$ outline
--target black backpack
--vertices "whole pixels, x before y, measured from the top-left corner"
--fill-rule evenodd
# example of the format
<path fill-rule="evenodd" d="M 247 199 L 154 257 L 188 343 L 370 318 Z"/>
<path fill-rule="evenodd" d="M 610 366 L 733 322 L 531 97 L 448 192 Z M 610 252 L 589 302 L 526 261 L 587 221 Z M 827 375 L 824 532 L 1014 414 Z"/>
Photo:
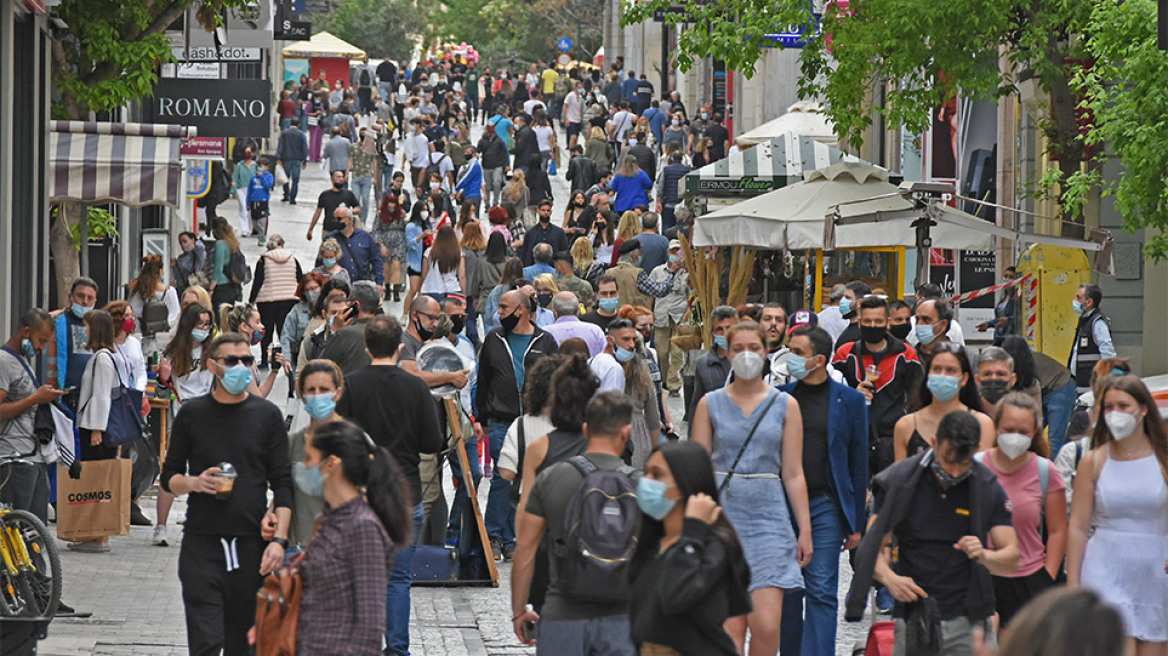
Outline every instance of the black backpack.
<path fill-rule="evenodd" d="M 169 322 L 168 309 L 163 301 L 151 298 L 144 301 L 142 313 L 142 326 L 141 328 L 143 336 L 151 336 L 155 334 L 167 332 L 170 328 Z"/>
<path fill-rule="evenodd" d="M 362 69 L 360 76 L 359 81 L 360 86 L 371 86 L 371 78 L 368 69 Z"/>
<path fill-rule="evenodd" d="M 577 600 L 604 603 L 625 603 L 629 597 L 629 569 L 636 548 L 643 515 L 638 506 L 632 477 L 638 470 L 623 464 L 615 470 L 601 470 L 586 457 L 580 454 L 567 460 L 584 475 L 581 487 L 569 503 L 564 519 L 563 536 L 552 546 L 557 559 L 558 591 L 567 597 Z"/>
<path fill-rule="evenodd" d="M 443 153 L 439 159 L 436 162 L 431 160 L 425 171 L 425 179 L 428 184 L 430 178 L 432 174 L 437 174 L 445 180 L 445 176 L 442 175 L 441 166 L 442 161 L 448 157 Z"/>
<path fill-rule="evenodd" d="M 224 273 L 229 279 L 238 284 L 245 284 L 250 283 L 252 278 L 251 272 L 247 266 L 246 259 L 241 250 L 231 252 L 229 260 L 225 267 Z"/>

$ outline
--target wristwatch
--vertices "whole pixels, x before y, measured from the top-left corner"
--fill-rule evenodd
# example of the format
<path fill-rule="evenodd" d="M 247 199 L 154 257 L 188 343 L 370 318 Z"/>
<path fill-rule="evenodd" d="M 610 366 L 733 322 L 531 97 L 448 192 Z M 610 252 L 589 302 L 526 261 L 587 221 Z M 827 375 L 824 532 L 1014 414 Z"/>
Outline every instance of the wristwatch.
<path fill-rule="evenodd" d="M 280 545 L 284 550 L 288 550 L 289 546 L 289 542 L 286 538 L 274 537 L 268 542 Z"/>

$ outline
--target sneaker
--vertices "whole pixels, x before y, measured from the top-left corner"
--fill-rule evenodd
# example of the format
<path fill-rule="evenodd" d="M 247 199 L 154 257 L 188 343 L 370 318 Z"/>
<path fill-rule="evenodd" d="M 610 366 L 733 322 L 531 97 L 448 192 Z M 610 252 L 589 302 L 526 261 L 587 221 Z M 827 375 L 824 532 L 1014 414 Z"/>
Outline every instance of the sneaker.
<path fill-rule="evenodd" d="M 261 247 L 265 247 L 266 245 L 266 238 L 261 236 L 258 240 L 258 246 Z"/>
<path fill-rule="evenodd" d="M 295 205 L 297 204 L 296 200 L 292 199 L 288 201 L 291 205 Z"/>
<path fill-rule="evenodd" d="M 495 561 L 502 561 L 504 557 L 502 542 L 496 538 L 490 538 L 490 547 Z"/>
<path fill-rule="evenodd" d="M 892 612 L 895 601 L 887 587 L 882 587 L 877 590 L 875 597 L 875 604 L 877 613 L 882 614 L 888 614 Z"/>
<path fill-rule="evenodd" d="M 164 547 L 168 546 L 167 535 L 167 529 L 166 525 L 161 525 L 161 524 L 154 527 L 152 539 L 152 545 L 157 546 Z"/>
<path fill-rule="evenodd" d="M 503 547 L 503 558 L 507 561 L 512 561 L 514 557 L 515 549 L 515 545 L 507 545 Z"/>
<path fill-rule="evenodd" d="M 87 541 L 83 542 L 68 542 L 67 548 L 74 551 L 85 553 L 107 553 L 111 550 L 108 543 L 105 544 L 94 541 Z"/>

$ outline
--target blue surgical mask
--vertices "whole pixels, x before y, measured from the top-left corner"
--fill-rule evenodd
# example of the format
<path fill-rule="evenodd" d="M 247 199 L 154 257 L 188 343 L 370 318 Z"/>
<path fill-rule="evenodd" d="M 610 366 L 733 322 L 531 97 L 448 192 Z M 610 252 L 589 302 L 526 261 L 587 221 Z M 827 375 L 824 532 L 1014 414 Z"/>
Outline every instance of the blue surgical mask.
<path fill-rule="evenodd" d="M 623 363 L 632 360 L 636 355 L 636 351 L 623 348 L 619 346 L 615 346 L 615 357 L 617 361 Z"/>
<path fill-rule="evenodd" d="M 306 301 L 310 304 L 315 304 L 319 297 L 321 291 L 315 290 L 305 291 L 305 295 Z"/>
<path fill-rule="evenodd" d="M 227 368 L 222 377 L 222 383 L 224 388 L 229 394 L 236 395 L 245 391 L 252 381 L 252 376 L 250 368 L 242 364 L 237 365 Z"/>
<path fill-rule="evenodd" d="M 315 497 L 323 497 L 324 491 L 324 483 L 322 474 L 320 470 L 320 463 L 312 467 L 308 467 L 302 462 L 295 462 L 293 468 L 294 480 L 299 489 L 306 494 Z"/>
<path fill-rule="evenodd" d="M 670 486 L 663 482 L 643 476 L 638 482 L 637 489 L 637 503 L 642 512 L 656 520 L 661 521 L 672 511 L 677 502 L 677 499 L 666 498 L 665 494 Z"/>
<path fill-rule="evenodd" d="M 845 316 L 851 312 L 852 306 L 852 300 L 846 297 L 845 297 L 840 300 L 838 307 L 841 315 Z"/>
<path fill-rule="evenodd" d="M 322 258 L 322 266 L 325 268 L 330 268 L 334 266 L 338 261 L 334 258 Z"/>
<path fill-rule="evenodd" d="M 673 263 L 679 260 L 681 256 L 674 254 L 670 254 L 668 257 L 668 262 Z"/>
<path fill-rule="evenodd" d="M 1083 308 L 1081 302 L 1077 300 L 1072 300 L 1072 308 L 1075 314 L 1080 315 L 1083 313 Z"/>
<path fill-rule="evenodd" d="M 24 338 L 26 339 L 22 339 L 21 344 L 22 351 L 24 355 L 27 359 L 34 359 L 36 355 L 36 351 L 30 339 Z"/>
<path fill-rule="evenodd" d="M 335 412 L 336 404 L 333 393 L 323 393 L 321 394 L 309 395 L 305 396 L 304 405 L 306 412 L 314 419 L 319 421 L 329 418 Z"/>
<path fill-rule="evenodd" d="M 928 389 L 937 400 L 944 402 L 950 401 L 959 394 L 959 377 L 930 373 L 928 377 L 927 384 Z"/>
<path fill-rule="evenodd" d="M 933 325 L 925 325 L 919 324 L 915 326 L 915 334 L 920 344 L 925 345 L 930 344 L 936 338 Z"/>
<path fill-rule="evenodd" d="M 191 335 L 195 342 L 199 343 L 203 343 L 210 336 L 210 331 L 205 329 L 194 329 L 191 331 Z"/>
<path fill-rule="evenodd" d="M 786 365 L 788 373 L 797 380 L 803 380 L 815 368 L 808 369 L 806 365 L 808 359 L 792 353 L 786 358 Z"/>
<path fill-rule="evenodd" d="M 93 308 L 80 305 L 81 304 L 73 303 L 71 309 L 74 314 L 77 318 L 84 318 L 84 316 L 90 312 Z"/>
<path fill-rule="evenodd" d="M 619 297 L 615 298 L 606 298 L 598 299 L 598 305 L 600 309 L 606 312 L 615 312 L 619 305 Z"/>
<path fill-rule="evenodd" d="M 714 335 L 713 338 L 713 342 L 716 347 L 724 350 L 728 350 L 728 345 L 727 338 L 723 335 Z"/>

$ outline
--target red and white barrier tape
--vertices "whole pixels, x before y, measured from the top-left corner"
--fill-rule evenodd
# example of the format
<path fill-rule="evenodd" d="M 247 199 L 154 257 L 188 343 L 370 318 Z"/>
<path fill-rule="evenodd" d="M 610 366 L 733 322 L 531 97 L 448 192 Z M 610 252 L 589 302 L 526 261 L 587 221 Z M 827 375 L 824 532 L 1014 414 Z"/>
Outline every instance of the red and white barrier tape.
<path fill-rule="evenodd" d="M 1010 281 L 1006 281 L 995 285 L 964 293 L 955 295 L 949 299 L 950 305 L 957 305 L 967 301 L 971 300 L 995 293 L 1003 289 L 1019 285 L 1024 281 L 1032 280 L 1036 280 L 1032 274 L 1027 274 Z"/>

